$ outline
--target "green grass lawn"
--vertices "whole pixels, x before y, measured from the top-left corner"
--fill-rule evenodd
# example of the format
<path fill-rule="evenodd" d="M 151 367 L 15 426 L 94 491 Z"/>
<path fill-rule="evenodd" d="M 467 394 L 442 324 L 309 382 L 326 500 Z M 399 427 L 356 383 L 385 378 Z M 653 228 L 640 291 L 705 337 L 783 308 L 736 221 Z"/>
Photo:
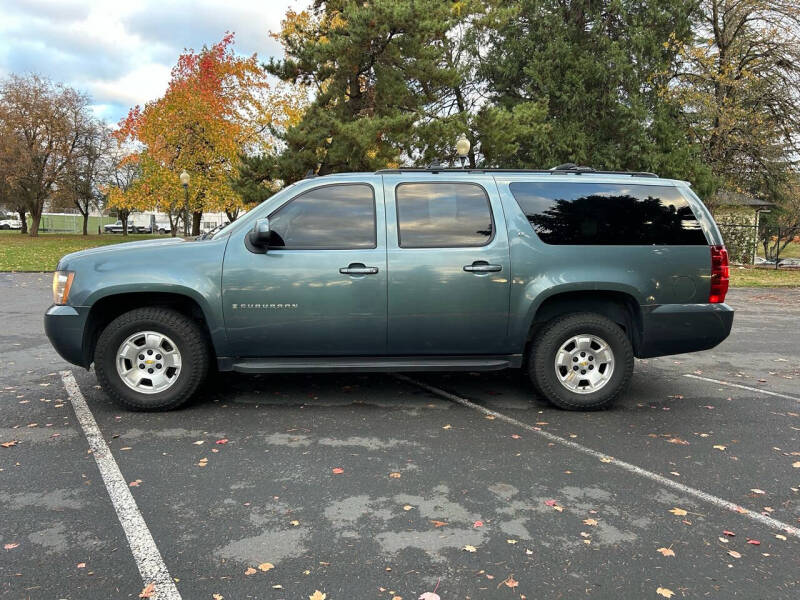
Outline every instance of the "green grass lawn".
<path fill-rule="evenodd" d="M 34 239 L 17 231 L 0 231 L 0 271 L 51 271 L 55 269 L 58 261 L 63 255 L 80 250 L 100 246 L 165 236 L 146 234 L 130 234 L 126 237 L 118 234 L 90 235 L 86 236 L 71 234 L 53 234 L 43 233 Z"/>
<path fill-rule="evenodd" d="M 65 254 L 83 249 L 99 246 L 166 236 L 143 234 L 131 234 L 126 238 L 119 234 L 92 235 L 86 236 L 70 234 L 40 234 L 36 239 L 21 235 L 19 232 L 0 231 L 0 271 L 53 271 L 59 259 Z M 730 271 L 732 287 L 800 287 L 800 269 L 742 268 L 732 266 Z"/>

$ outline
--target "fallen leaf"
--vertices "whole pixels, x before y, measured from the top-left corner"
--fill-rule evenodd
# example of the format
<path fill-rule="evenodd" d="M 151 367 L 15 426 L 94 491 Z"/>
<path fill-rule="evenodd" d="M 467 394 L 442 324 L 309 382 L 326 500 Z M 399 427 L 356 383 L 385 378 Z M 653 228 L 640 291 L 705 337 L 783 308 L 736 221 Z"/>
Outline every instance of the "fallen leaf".
<path fill-rule="evenodd" d="M 258 565 L 258 569 L 262 571 L 262 572 L 266 572 L 274 568 L 274 564 L 267 562 Z"/>
<path fill-rule="evenodd" d="M 255 568 L 249 567 L 245 570 L 244 574 L 248 576 L 257 573 L 257 571 Z"/>
<path fill-rule="evenodd" d="M 760 545 L 760 540 L 750 539 L 745 543 L 753 545 Z"/>
<path fill-rule="evenodd" d="M 718 450 L 722 451 L 726 450 L 726 446 L 722 445 L 714 445 L 713 448 Z"/>
<path fill-rule="evenodd" d="M 138 598 L 151 598 L 155 590 L 155 584 L 150 582 L 140 593 Z"/>
<path fill-rule="evenodd" d="M 418 600 L 441 600 L 439 595 L 435 593 L 431 592 L 425 592 L 420 596 Z"/>
<path fill-rule="evenodd" d="M 785 536 L 781 534 L 776 534 L 775 537 L 780 540 L 785 541 L 787 540 L 786 536 Z"/>
<path fill-rule="evenodd" d="M 739 552 L 732 550 L 731 550 L 727 553 L 731 556 L 738 559 L 739 558 L 741 558 L 741 554 Z"/>
<path fill-rule="evenodd" d="M 559 512 L 563 512 L 564 508 L 563 507 L 559 505 L 555 505 L 553 508 L 557 511 Z"/>
<path fill-rule="evenodd" d="M 792 464 L 793 469 L 794 468 L 800 468 L 800 461 L 797 461 Z"/>
<path fill-rule="evenodd" d="M 0 443 L 0 447 L 1 446 L 5 448 L 9 448 L 17 445 L 17 440 L 11 440 L 11 441 Z"/>
<path fill-rule="evenodd" d="M 668 443 L 676 444 L 681 445 L 687 445 L 691 444 L 687 441 L 677 437 L 674 437 L 667 440 Z"/>
<path fill-rule="evenodd" d="M 483 522 L 479 520 L 473 523 L 473 527 L 477 528 L 483 526 Z"/>
<path fill-rule="evenodd" d="M 485 419 L 491 420 L 495 420 L 496 417 L 495 416 L 490 414 L 485 416 Z"/>
<path fill-rule="evenodd" d="M 138 487 L 142 481 L 143 480 L 138 479 L 137 480 L 130 482 L 129 485 L 131 487 Z"/>
<path fill-rule="evenodd" d="M 410 505 L 404 505 L 403 508 L 404 511 L 409 511 L 413 509 L 414 507 Z"/>
<path fill-rule="evenodd" d="M 337 467 L 332 469 L 332 473 L 335 474 L 342 474 L 344 471 L 344 469 L 339 467 Z"/>
<path fill-rule="evenodd" d="M 507 539 L 507 543 L 513 545 L 514 545 L 518 543 L 518 540 L 512 539 Z"/>
<path fill-rule="evenodd" d="M 283 586 L 281 584 L 277 584 L 272 586 L 273 589 L 283 589 Z"/>
<path fill-rule="evenodd" d="M 297 520 L 292 520 L 291 522 L 290 520 L 290 525 L 295 526 L 299 526 L 300 524 L 301 523 Z"/>
<path fill-rule="evenodd" d="M 666 557 L 672 556 L 673 557 L 675 556 L 675 552 L 670 548 L 669 548 L 662 547 L 657 549 L 657 551 Z"/>
<path fill-rule="evenodd" d="M 521 437 L 521 436 L 517 434 L 513 434 L 510 436 L 514 439 L 520 439 Z"/>
<path fill-rule="evenodd" d="M 724 529 L 723 534 L 730 537 L 734 537 L 736 535 L 734 532 L 726 530 L 725 531 Z"/>
<path fill-rule="evenodd" d="M 82 569 L 86 567 L 86 563 L 84 562 L 79 562 L 81 563 L 77 563 L 76 567 L 80 569 Z"/>
<path fill-rule="evenodd" d="M 309 595 L 309 600 L 325 600 L 327 596 L 326 594 L 318 590 L 314 590 L 316 591 L 310 596 Z"/>
<path fill-rule="evenodd" d="M 590 526 L 596 526 L 598 523 L 598 521 L 594 519 L 590 518 L 588 518 L 584 520 L 583 523 Z"/>
<path fill-rule="evenodd" d="M 464 550 L 471 553 L 475 553 L 477 549 L 475 546 L 470 545 L 466 545 L 463 547 L 463 551 Z"/>
<path fill-rule="evenodd" d="M 193 442 L 194 445 L 201 445 L 205 443 L 204 440 L 201 440 Z"/>
<path fill-rule="evenodd" d="M 656 591 L 656 593 L 666 598 L 670 598 L 675 594 L 672 590 L 668 588 L 658 587 Z"/>
<path fill-rule="evenodd" d="M 401 473 L 397 472 L 391 472 L 389 475 L 390 478 L 401 478 Z"/>
<path fill-rule="evenodd" d="M 221 445 L 226 444 L 228 443 L 228 439 L 224 438 L 216 440 L 215 444 Z"/>
<path fill-rule="evenodd" d="M 213 600 L 224 600 L 224 596 L 218 593 L 213 593 L 212 596 Z"/>
<path fill-rule="evenodd" d="M 519 586 L 519 582 L 514 579 L 513 580 L 513 576 L 509 576 L 506 580 L 502 582 L 505 585 L 510 588 L 514 588 Z"/>
<path fill-rule="evenodd" d="M 558 503 L 556 501 L 551 499 L 552 500 L 546 500 L 544 501 L 545 505 L 550 506 L 554 506 Z"/>
<path fill-rule="evenodd" d="M 432 520 L 430 521 L 434 526 L 435 528 L 439 528 L 447 525 L 449 523 L 445 522 L 436 520 Z"/>
<path fill-rule="evenodd" d="M 10 550 L 18 547 L 19 545 L 19 543 L 15 543 L 8 543 L 4 545 L 4 549 L 6 550 Z"/>
<path fill-rule="evenodd" d="M 766 493 L 766 492 L 760 489 L 753 488 L 753 489 L 749 490 L 753 493 L 757 495 L 761 495 Z"/>
<path fill-rule="evenodd" d="M 447 430 L 451 429 L 453 427 L 449 424 L 448 424 L 444 426 L 443 425 L 442 429 Z"/>
<path fill-rule="evenodd" d="M 679 508 L 675 507 L 675 508 L 669 510 L 669 512 L 677 516 L 684 516 L 688 514 L 686 510 Z"/>
<path fill-rule="evenodd" d="M 609 457 L 604 457 L 600 458 L 600 461 L 604 463 L 611 463 L 613 460 L 613 458 Z"/>

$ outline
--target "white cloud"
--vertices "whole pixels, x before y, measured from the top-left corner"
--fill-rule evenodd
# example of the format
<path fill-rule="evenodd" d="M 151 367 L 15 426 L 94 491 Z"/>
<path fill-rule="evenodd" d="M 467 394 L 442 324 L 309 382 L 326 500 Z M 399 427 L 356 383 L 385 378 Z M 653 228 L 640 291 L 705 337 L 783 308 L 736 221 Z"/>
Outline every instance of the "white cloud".
<path fill-rule="evenodd" d="M 227 30 L 236 33 L 235 51 L 247 55 L 256 53 L 264 60 L 280 53 L 280 48 L 268 35 L 269 31 L 277 31 L 287 8 L 303 9 L 309 0 L 229 0 L 225 3 L 208 0 L 187 0 L 170 1 L 147 0 L 127 2 L 96 0 L 3 0 L 0 16 L 0 74 L 36 72 L 88 92 L 93 97 L 95 113 L 116 123 L 132 105 L 141 105 L 160 96 L 166 88 L 171 68 L 184 48 L 199 48 L 218 42 Z"/>

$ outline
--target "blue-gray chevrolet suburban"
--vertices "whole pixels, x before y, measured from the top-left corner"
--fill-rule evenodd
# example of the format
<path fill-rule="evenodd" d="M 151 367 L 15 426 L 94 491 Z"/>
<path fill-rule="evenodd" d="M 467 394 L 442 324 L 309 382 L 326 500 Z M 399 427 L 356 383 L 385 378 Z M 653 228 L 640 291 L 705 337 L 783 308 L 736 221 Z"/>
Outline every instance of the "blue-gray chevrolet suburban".
<path fill-rule="evenodd" d="M 521 367 L 530 376 L 535 393 L 563 409 L 589 410 L 607 407 L 624 391 L 631 377 L 634 359 L 710 349 L 729 336 L 734 312 L 724 301 L 728 286 L 728 255 L 712 216 L 687 183 L 642 173 L 600 171 L 568 165 L 549 170 L 471 169 L 394 169 L 310 178 L 292 184 L 205 240 L 171 239 L 127 243 L 70 253 L 60 260 L 53 281 L 54 304 L 45 313 L 46 334 L 63 359 L 94 371 L 107 395 L 132 410 L 165 410 L 184 404 L 201 385 L 210 368 L 247 373 L 409 371 L 474 371 Z"/>

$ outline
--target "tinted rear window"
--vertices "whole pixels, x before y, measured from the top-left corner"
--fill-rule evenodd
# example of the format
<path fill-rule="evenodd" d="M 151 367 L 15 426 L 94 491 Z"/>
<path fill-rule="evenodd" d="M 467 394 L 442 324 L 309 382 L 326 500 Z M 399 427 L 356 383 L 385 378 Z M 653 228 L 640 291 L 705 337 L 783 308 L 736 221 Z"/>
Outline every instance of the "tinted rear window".
<path fill-rule="evenodd" d="M 398 185 L 396 189 L 396 199 L 399 235 L 399 245 L 404 248 L 425 248 L 481 246 L 488 244 L 493 235 L 493 221 L 488 197 L 484 188 L 476 184 L 450 183 L 408 183 Z"/>
<path fill-rule="evenodd" d="M 510 184 L 510 190 L 536 233 L 545 243 L 567 245 L 649 245 L 658 244 L 681 245 L 708 245 L 706 237 L 688 203 L 676 187 L 628 184 L 540 182 L 515 182 Z"/>

